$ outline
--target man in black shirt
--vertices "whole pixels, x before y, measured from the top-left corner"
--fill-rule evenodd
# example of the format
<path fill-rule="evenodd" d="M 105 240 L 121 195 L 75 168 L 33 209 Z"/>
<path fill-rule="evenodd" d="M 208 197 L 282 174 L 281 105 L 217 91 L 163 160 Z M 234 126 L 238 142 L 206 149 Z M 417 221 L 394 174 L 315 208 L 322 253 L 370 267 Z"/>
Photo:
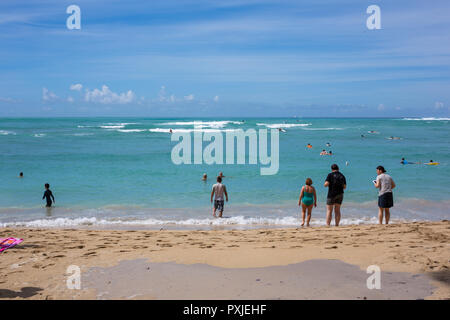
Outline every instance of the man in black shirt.
<path fill-rule="evenodd" d="M 331 166 L 332 172 L 328 174 L 324 186 L 329 188 L 327 198 L 327 211 L 326 222 L 329 227 L 331 222 L 333 210 L 334 207 L 335 215 L 335 220 L 336 226 L 338 226 L 341 218 L 340 207 L 342 203 L 344 194 L 344 189 L 346 189 L 346 180 L 344 175 L 339 172 L 339 168 L 337 164 L 334 164 Z"/>
<path fill-rule="evenodd" d="M 52 198 L 54 203 L 55 201 L 55 199 L 50 189 L 48 188 L 50 187 L 48 183 L 46 183 L 45 186 L 45 191 L 42 199 L 44 199 L 45 198 L 47 203 L 46 206 L 47 207 L 51 207 L 52 203 Z"/>

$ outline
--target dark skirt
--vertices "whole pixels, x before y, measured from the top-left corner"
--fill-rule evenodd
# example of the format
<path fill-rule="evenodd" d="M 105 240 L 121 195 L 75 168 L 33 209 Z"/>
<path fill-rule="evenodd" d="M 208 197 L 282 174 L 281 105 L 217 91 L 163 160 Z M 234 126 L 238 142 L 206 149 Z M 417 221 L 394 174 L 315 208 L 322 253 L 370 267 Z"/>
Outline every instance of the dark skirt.
<path fill-rule="evenodd" d="M 381 208 L 389 208 L 393 207 L 393 194 L 392 192 L 388 192 L 378 197 L 378 206 Z"/>

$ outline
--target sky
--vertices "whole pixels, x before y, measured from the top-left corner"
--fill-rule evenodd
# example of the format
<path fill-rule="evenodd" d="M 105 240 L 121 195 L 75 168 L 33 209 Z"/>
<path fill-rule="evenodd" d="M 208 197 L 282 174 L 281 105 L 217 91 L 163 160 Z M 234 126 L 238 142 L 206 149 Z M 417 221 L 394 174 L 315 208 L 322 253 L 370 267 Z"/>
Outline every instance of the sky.
<path fill-rule="evenodd" d="M 1 0 L 0 5 L 0 117 L 121 116 L 169 117 L 450 117 L 450 1 L 424 1 L 306 0 L 302 1 L 272 0 L 127 0 Z M 65 11 L 71 5 L 78 5 L 81 13 L 81 29 L 67 29 L 66 21 L 71 15 Z M 366 20 L 372 15 L 365 11 L 374 4 L 380 7 L 381 29 L 367 29 Z"/>

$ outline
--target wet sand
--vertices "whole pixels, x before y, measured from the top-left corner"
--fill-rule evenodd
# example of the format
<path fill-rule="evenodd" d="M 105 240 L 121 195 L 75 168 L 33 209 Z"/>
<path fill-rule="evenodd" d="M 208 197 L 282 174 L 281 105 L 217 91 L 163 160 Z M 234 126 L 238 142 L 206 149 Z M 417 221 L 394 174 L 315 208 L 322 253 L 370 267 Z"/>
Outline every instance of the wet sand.
<path fill-rule="evenodd" d="M 10 236 L 24 238 L 23 243 L 0 254 L 0 299 L 230 299 L 376 299 L 450 299 L 450 221 L 394 224 L 388 226 L 366 225 L 288 229 L 229 230 L 198 231 L 174 230 L 149 231 L 54 229 L 0 229 L 0 237 Z M 366 284 L 366 267 L 377 264 L 381 269 L 381 290 L 368 290 Z M 71 265 L 79 266 L 81 271 L 81 290 L 67 289 L 67 268 Z"/>

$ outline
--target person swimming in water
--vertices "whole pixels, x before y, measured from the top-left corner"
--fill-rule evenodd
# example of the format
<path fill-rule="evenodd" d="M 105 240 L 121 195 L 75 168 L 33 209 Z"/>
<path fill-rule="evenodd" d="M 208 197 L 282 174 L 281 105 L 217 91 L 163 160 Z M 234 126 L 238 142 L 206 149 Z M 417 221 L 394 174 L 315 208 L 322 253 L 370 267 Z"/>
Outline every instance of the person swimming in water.
<path fill-rule="evenodd" d="M 55 199 L 53 195 L 51 190 L 49 188 L 50 186 L 47 182 L 45 185 L 45 191 L 43 196 L 42 199 L 46 198 L 46 207 L 51 207 L 52 205 L 52 198 L 54 203 L 55 201 Z"/>
<path fill-rule="evenodd" d="M 328 155 L 328 154 L 324 148 L 320 154 L 321 155 Z"/>
<path fill-rule="evenodd" d="M 328 141 L 326 144 L 327 147 L 330 147 L 331 145 Z"/>
<path fill-rule="evenodd" d="M 331 150 L 328 152 L 328 155 L 332 156 L 333 154 Z"/>
<path fill-rule="evenodd" d="M 410 162 L 406 160 L 404 159 L 406 158 L 402 158 L 400 163 L 403 164 L 420 164 L 417 162 Z"/>
<path fill-rule="evenodd" d="M 20 172 L 19 174 L 19 178 L 23 178 L 24 177 L 23 172 Z"/>
<path fill-rule="evenodd" d="M 208 174 L 204 173 L 202 179 L 202 181 L 207 181 L 207 175 Z"/>
<path fill-rule="evenodd" d="M 307 145 L 307 148 L 311 149 L 312 147 L 312 146 L 309 142 Z"/>

